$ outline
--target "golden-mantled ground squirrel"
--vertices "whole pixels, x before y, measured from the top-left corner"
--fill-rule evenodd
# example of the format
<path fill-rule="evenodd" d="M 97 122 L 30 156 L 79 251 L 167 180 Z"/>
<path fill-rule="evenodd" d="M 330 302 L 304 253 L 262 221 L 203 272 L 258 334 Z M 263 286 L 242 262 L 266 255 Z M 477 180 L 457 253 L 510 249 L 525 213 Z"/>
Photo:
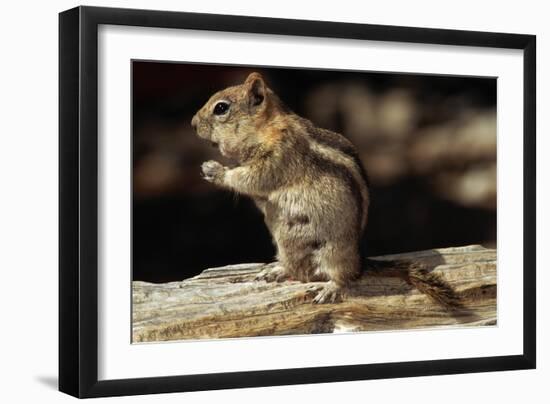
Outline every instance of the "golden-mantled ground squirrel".
<path fill-rule="evenodd" d="M 238 162 L 238 167 L 228 168 L 215 161 L 208 161 L 202 164 L 202 173 L 205 179 L 220 186 L 251 197 L 262 212 L 277 249 L 277 264 L 269 267 L 258 276 L 257 280 L 280 281 L 293 279 L 305 282 L 326 282 L 313 287 L 315 303 L 333 303 L 340 300 L 344 289 L 360 275 L 364 266 L 371 268 L 373 273 L 380 273 L 379 269 L 385 269 L 384 274 L 400 277 L 447 306 L 456 304 L 456 296 L 446 284 L 426 271 L 403 262 L 362 261 L 360 243 L 368 218 L 369 192 L 365 170 L 352 143 L 340 134 L 320 128 L 289 110 L 272 90 L 268 88 L 260 74 L 252 72 L 243 84 L 227 88 L 214 94 L 192 119 L 192 125 L 200 137 L 209 140 L 219 147 L 221 154 Z"/>

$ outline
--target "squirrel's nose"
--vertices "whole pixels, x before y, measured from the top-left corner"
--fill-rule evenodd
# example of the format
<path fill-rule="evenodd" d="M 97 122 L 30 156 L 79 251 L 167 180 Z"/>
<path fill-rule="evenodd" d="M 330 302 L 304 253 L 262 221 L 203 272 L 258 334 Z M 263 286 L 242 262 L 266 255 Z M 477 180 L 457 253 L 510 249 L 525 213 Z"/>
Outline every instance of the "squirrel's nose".
<path fill-rule="evenodd" d="M 192 127 L 196 130 L 197 128 L 198 122 L 198 118 L 197 114 L 195 114 L 192 119 L 191 122 Z"/>

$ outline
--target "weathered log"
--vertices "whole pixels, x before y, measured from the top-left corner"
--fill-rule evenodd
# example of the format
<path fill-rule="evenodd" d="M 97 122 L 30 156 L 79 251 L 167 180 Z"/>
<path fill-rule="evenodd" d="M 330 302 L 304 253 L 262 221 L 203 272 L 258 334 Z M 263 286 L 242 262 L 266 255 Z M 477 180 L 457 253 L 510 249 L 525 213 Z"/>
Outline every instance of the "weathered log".
<path fill-rule="evenodd" d="M 155 284 L 138 281 L 133 282 L 133 342 L 162 341 L 170 340 L 323 333 L 446 327 L 484 326 L 496 324 L 496 251 L 475 245 L 471 246 L 429 250 L 374 258 L 383 260 L 402 259 L 420 262 L 429 270 L 437 274 L 453 288 L 461 299 L 462 307 L 456 310 L 448 310 L 398 278 L 372 275 L 367 272 L 353 285 L 341 303 L 320 305 L 312 303 L 313 295 L 306 290 L 314 284 L 291 281 L 272 283 L 254 281 L 254 277 L 268 264 L 244 264 L 208 269 L 197 276 L 178 282 Z"/>

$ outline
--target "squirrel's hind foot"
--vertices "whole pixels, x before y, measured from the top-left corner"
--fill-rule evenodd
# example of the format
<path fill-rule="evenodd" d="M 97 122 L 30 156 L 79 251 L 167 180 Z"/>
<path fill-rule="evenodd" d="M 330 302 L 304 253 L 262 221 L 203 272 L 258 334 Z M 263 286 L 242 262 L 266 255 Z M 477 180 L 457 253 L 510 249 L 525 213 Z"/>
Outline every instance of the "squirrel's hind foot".
<path fill-rule="evenodd" d="M 330 281 L 324 284 L 320 284 L 310 286 L 307 290 L 308 292 L 317 293 L 312 302 L 312 303 L 317 304 L 333 304 L 342 302 L 344 294 L 342 287 L 338 286 L 334 281 Z"/>
<path fill-rule="evenodd" d="M 274 263 L 269 265 L 264 269 L 255 277 L 255 281 L 278 282 L 282 282 L 291 278 L 286 272 L 283 266 L 278 263 Z"/>

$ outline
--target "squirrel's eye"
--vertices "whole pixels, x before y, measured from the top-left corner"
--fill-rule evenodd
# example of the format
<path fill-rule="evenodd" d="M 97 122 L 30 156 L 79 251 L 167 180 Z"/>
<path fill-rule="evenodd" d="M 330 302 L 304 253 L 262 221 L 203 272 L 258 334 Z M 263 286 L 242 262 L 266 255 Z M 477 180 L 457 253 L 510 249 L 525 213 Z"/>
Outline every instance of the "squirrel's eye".
<path fill-rule="evenodd" d="M 225 114 L 228 110 L 229 109 L 229 105 L 227 102 L 221 101 L 222 102 L 218 102 L 215 106 L 213 112 L 216 115 L 221 115 Z"/>

